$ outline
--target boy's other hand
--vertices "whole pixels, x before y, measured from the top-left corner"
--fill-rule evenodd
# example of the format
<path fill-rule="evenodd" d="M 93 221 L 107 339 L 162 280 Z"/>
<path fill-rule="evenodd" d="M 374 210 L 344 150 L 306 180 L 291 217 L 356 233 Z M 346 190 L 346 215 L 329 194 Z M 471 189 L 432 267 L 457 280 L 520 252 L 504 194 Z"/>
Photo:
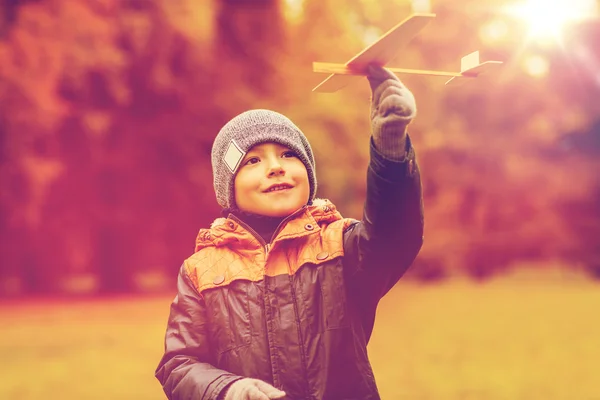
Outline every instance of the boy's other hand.
<path fill-rule="evenodd" d="M 282 391 L 263 381 L 257 379 L 245 378 L 232 383 L 228 388 L 225 396 L 225 400 L 263 400 L 280 399 L 284 398 L 286 394 Z"/>
<path fill-rule="evenodd" d="M 375 139 L 382 134 L 395 136 L 402 139 L 406 133 L 406 127 L 412 120 L 415 116 L 417 109 L 414 96 L 408 88 L 404 86 L 398 77 L 391 72 L 378 65 L 372 64 L 368 66 L 368 73 L 367 78 L 371 87 L 372 98 L 371 99 L 371 118 L 372 132 Z"/>

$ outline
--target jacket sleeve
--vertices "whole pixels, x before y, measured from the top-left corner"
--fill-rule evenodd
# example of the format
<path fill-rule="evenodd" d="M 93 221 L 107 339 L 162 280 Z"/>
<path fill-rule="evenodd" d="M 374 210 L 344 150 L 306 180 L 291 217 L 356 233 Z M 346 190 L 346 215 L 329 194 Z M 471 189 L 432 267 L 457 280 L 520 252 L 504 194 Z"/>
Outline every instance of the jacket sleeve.
<path fill-rule="evenodd" d="M 419 170 L 409 136 L 407 139 L 407 155 L 403 161 L 395 161 L 385 158 L 375 147 L 372 140 L 370 148 L 370 162 L 367 173 L 367 194 L 362 220 L 351 224 L 344 233 L 345 269 L 351 290 L 369 303 L 369 307 L 373 309 L 384 294 L 390 290 L 411 265 L 421 248 L 423 241 L 423 229 L 424 225 L 422 193 Z"/>
<path fill-rule="evenodd" d="M 224 388 L 241 377 L 215 367 L 213 358 L 210 351 L 206 331 L 205 304 L 202 297 L 193 286 L 182 265 L 178 278 L 177 286 L 178 292 L 171 306 L 165 338 L 165 352 L 156 370 L 155 375 L 160 382 L 168 399 L 173 400 L 218 399 Z"/>

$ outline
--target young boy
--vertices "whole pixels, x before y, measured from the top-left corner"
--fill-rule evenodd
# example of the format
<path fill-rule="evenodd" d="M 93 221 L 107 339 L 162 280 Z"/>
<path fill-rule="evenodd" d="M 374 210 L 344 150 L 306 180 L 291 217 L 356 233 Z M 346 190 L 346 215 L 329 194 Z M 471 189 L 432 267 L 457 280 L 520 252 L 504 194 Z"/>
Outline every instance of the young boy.
<path fill-rule="evenodd" d="M 416 108 L 413 96 L 392 73 L 378 66 L 370 66 L 368 78 L 372 89 L 370 163 L 367 173 L 367 196 L 362 221 L 344 219 L 329 200 L 315 200 L 317 184 L 312 150 L 301 130 L 281 114 L 265 110 L 253 110 L 238 115 L 223 127 L 214 141 L 212 159 L 215 193 L 226 217 L 217 219 L 210 228 L 200 230 L 196 242 L 196 252 L 183 263 L 179 274 L 177 295 L 172 305 L 166 334 L 164 355 L 155 373 L 169 399 L 265 400 L 270 399 L 380 399 L 367 354 L 367 344 L 372 332 L 377 304 L 409 267 L 422 246 L 423 216 L 420 177 L 406 128 L 415 115 Z"/>

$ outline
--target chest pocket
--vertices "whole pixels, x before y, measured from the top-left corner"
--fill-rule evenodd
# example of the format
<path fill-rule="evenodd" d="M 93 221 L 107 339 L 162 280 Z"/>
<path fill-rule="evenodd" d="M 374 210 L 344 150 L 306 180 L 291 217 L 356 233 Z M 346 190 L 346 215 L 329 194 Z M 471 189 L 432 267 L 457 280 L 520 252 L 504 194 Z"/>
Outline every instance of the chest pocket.
<path fill-rule="evenodd" d="M 248 291 L 252 283 L 244 280 L 237 280 L 226 286 L 203 291 L 203 295 L 207 306 L 208 328 L 210 340 L 215 347 L 212 352 L 219 355 L 237 348 L 248 346 L 251 342 L 251 316 Z"/>

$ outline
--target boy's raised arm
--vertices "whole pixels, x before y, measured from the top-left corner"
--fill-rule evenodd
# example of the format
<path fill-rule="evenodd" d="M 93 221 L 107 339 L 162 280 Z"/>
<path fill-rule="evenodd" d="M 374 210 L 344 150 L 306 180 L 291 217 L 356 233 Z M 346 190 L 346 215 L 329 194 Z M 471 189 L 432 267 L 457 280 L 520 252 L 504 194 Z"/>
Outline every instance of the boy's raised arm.
<path fill-rule="evenodd" d="M 398 281 L 414 260 L 422 245 L 424 226 L 421 184 L 418 166 L 415 157 L 415 153 L 407 133 L 407 127 L 416 114 L 415 100 L 412 94 L 394 74 L 379 66 L 370 66 L 368 79 L 372 89 L 370 161 L 367 173 L 367 194 L 362 222 L 350 227 L 346 234 L 345 251 L 354 264 L 350 272 L 359 284 L 359 289 L 376 302 Z"/>
<path fill-rule="evenodd" d="M 233 382 L 243 378 L 223 370 L 216 368 L 210 354 L 206 333 L 205 306 L 201 297 L 192 285 L 182 266 L 179 274 L 177 283 L 178 293 L 172 304 L 165 339 L 165 352 L 156 370 L 155 375 L 161 383 L 166 394 L 170 400 L 188 399 L 214 399 L 221 398 L 223 389 Z"/>

